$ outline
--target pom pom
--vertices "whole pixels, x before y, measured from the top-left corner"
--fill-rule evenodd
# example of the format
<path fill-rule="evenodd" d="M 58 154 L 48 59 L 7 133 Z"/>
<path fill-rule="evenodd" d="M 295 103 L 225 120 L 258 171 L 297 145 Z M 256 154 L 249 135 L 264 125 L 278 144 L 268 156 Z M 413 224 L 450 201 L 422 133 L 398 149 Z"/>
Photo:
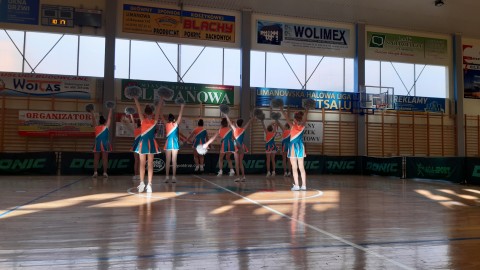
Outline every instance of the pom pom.
<path fill-rule="evenodd" d="M 162 99 L 157 97 L 155 98 L 154 99 L 154 103 L 153 104 L 154 106 L 158 106 L 162 100 Z"/>
<path fill-rule="evenodd" d="M 226 104 L 220 104 L 219 108 L 221 113 L 222 113 L 226 115 L 228 115 L 230 111 L 230 107 Z"/>
<path fill-rule="evenodd" d="M 128 115 L 135 114 L 136 112 L 135 108 L 131 107 L 126 107 L 125 110 L 125 114 Z"/>
<path fill-rule="evenodd" d="M 265 115 L 263 111 L 262 110 L 257 108 L 257 109 L 254 110 L 254 116 L 259 120 L 263 121 L 265 119 Z"/>
<path fill-rule="evenodd" d="M 281 113 L 277 112 L 272 112 L 271 115 L 270 114 L 272 120 L 278 121 L 281 117 Z"/>
<path fill-rule="evenodd" d="M 91 112 L 95 110 L 94 104 L 88 104 L 85 106 L 85 110 L 88 112 Z"/>
<path fill-rule="evenodd" d="M 135 97 L 139 98 L 142 94 L 142 89 L 138 86 L 129 86 L 124 89 L 125 98 L 126 96 L 129 99 L 133 99 Z"/>
<path fill-rule="evenodd" d="M 173 90 L 164 86 L 162 86 L 157 89 L 154 90 L 157 92 L 158 96 L 165 100 L 171 100 L 173 98 L 174 92 Z"/>
<path fill-rule="evenodd" d="M 279 98 L 276 98 L 271 100 L 271 107 L 274 108 L 280 108 L 284 106 L 284 104 L 283 100 Z"/>
<path fill-rule="evenodd" d="M 175 103 L 179 105 L 184 104 L 185 104 L 185 102 L 184 98 L 180 97 L 178 97 L 175 99 Z"/>
<path fill-rule="evenodd" d="M 208 151 L 209 150 L 202 145 L 204 144 L 201 144 L 197 145 L 196 149 L 197 153 L 201 155 L 205 155 Z"/>
<path fill-rule="evenodd" d="M 315 100 L 311 99 L 306 99 L 305 101 L 304 99 L 303 106 L 304 108 L 309 110 L 314 109 L 315 109 L 316 104 Z"/>
<path fill-rule="evenodd" d="M 114 101 L 106 101 L 104 104 L 106 108 L 110 109 L 114 109 L 116 104 L 115 103 Z"/>

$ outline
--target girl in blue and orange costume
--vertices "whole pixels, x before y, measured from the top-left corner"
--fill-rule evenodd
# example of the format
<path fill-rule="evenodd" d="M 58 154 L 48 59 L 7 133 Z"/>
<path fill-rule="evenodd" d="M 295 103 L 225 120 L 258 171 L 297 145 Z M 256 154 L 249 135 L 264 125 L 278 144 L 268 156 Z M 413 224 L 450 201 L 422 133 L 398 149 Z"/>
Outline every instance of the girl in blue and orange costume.
<path fill-rule="evenodd" d="M 287 122 L 284 126 L 279 122 L 277 120 L 277 124 L 282 130 L 282 147 L 281 151 L 282 155 L 282 163 L 284 170 L 284 176 L 287 177 L 291 175 L 292 168 L 290 162 L 287 162 L 287 156 L 290 143 L 290 126 Z"/>
<path fill-rule="evenodd" d="M 290 136 L 290 144 L 288 150 L 288 157 L 291 163 L 294 181 L 294 185 L 291 190 L 294 191 L 303 190 L 301 191 L 307 190 L 306 185 L 307 182 L 305 169 L 304 164 L 304 159 L 306 155 L 305 149 L 303 141 L 303 136 L 307 120 L 308 110 L 296 112 L 294 115 L 294 119 L 295 120 L 291 121 L 288 114 L 281 107 L 281 112 L 285 118 L 287 122 L 291 127 Z M 303 181 L 301 187 L 299 186 L 298 170 L 300 170 L 301 177 Z"/>
<path fill-rule="evenodd" d="M 165 183 L 168 183 L 169 181 L 170 163 L 172 163 L 172 183 L 176 183 L 176 178 L 177 160 L 178 152 L 180 148 L 179 139 L 179 124 L 177 124 L 181 122 L 183 111 L 185 105 L 181 104 L 179 115 L 176 120 L 173 114 L 168 114 L 168 121 L 165 120 L 164 116 L 160 113 L 161 120 L 165 123 L 166 135 L 166 139 L 164 149 L 166 152 L 166 163 L 165 168 L 166 172 Z"/>
<path fill-rule="evenodd" d="M 139 154 L 135 152 L 136 149 L 140 141 L 142 131 L 141 130 L 141 121 L 140 119 L 134 120 L 133 116 L 131 113 L 130 116 L 131 122 L 134 126 L 133 132 L 134 134 L 134 141 L 131 150 L 134 154 L 134 174 L 133 180 L 138 180 L 140 179 L 139 175 L 140 169 L 139 170 L 140 163 L 140 159 Z"/>
<path fill-rule="evenodd" d="M 162 104 L 160 101 L 157 106 L 154 114 L 152 106 L 146 105 L 144 111 L 145 115 L 141 114 L 141 108 L 137 97 L 133 97 L 135 102 L 141 123 L 141 133 L 140 140 L 135 150 L 135 152 L 139 154 L 140 162 L 139 172 L 140 174 L 140 183 L 137 188 L 139 192 L 143 192 L 146 186 L 146 193 L 152 193 L 153 165 L 154 155 L 160 152 L 159 146 L 155 138 L 156 130 Z M 148 183 L 149 184 L 145 185 L 144 180 L 146 163 L 148 163 Z"/>
<path fill-rule="evenodd" d="M 225 117 L 230 127 L 232 128 L 233 132 L 235 148 L 235 154 L 234 152 L 236 174 L 237 178 L 234 180 L 235 182 L 242 181 L 244 182 L 246 179 L 245 175 L 245 171 L 243 163 L 244 153 L 248 153 L 248 149 L 244 143 L 245 130 L 248 128 L 253 118 L 250 119 L 244 127 L 243 126 L 244 119 L 237 119 L 236 123 L 232 123 L 226 114 Z M 242 177 L 240 177 L 240 170 L 242 174 Z"/>
<path fill-rule="evenodd" d="M 229 176 L 235 175 L 235 171 L 233 169 L 233 165 L 231 159 L 231 153 L 235 153 L 235 148 L 232 129 L 228 126 L 228 122 L 226 118 L 222 118 L 221 123 L 221 127 L 217 133 L 209 140 L 202 147 L 207 148 L 209 144 L 210 144 L 219 136 L 221 137 L 221 141 L 219 157 L 218 165 L 219 169 L 217 176 L 223 175 L 223 161 L 224 155 L 226 158 L 230 169 Z"/>
<path fill-rule="evenodd" d="M 204 171 L 204 155 L 201 155 L 197 153 L 196 147 L 205 143 L 208 139 L 208 135 L 207 131 L 204 127 L 204 123 L 203 119 L 199 119 L 198 124 L 197 122 L 197 127 L 195 128 L 187 139 L 187 141 L 191 141 L 192 137 L 193 139 L 192 145 L 193 149 L 195 166 L 195 172 L 199 171 L 202 172 Z"/>
<path fill-rule="evenodd" d="M 277 129 L 277 127 L 276 123 L 271 124 L 266 127 L 264 121 L 261 121 L 264 129 L 265 135 L 265 144 L 267 172 L 266 177 L 275 176 L 275 156 L 278 149 L 275 143 L 275 137 Z M 270 172 L 270 168 L 272 169 Z"/>
<path fill-rule="evenodd" d="M 99 125 L 96 125 L 96 121 L 94 111 L 91 111 L 92 117 L 92 123 L 94 127 L 95 131 L 95 144 L 93 148 L 94 156 L 94 173 L 92 177 L 96 178 L 98 174 L 97 175 L 98 163 L 100 158 L 100 154 L 102 156 L 103 176 L 104 178 L 108 178 L 107 169 L 108 171 L 108 154 L 112 149 L 110 142 L 110 134 L 109 129 L 111 122 L 112 113 L 112 109 L 109 109 L 108 116 L 106 120 L 103 116 L 100 116 L 99 121 Z"/>

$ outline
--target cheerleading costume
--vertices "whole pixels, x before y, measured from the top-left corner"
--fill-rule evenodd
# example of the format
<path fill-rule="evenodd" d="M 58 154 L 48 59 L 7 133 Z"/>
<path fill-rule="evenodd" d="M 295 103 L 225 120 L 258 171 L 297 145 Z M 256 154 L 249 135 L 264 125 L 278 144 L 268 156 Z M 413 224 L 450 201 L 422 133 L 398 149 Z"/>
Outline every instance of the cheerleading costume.
<path fill-rule="evenodd" d="M 141 135 L 139 143 L 134 151 L 140 154 L 155 154 L 160 153 L 160 150 L 157 142 L 155 138 L 156 124 L 156 122 L 152 119 L 144 119 L 141 123 Z"/>
<path fill-rule="evenodd" d="M 240 148 L 241 149 L 243 150 L 243 153 L 247 153 L 248 151 L 248 149 L 244 143 L 245 128 L 236 128 L 233 133 L 235 140 L 235 151 L 238 152 Z"/>
<path fill-rule="evenodd" d="M 285 129 L 282 134 L 282 152 L 287 153 L 289 148 L 290 142 L 290 130 Z"/>
<path fill-rule="evenodd" d="M 167 132 L 166 136 L 166 140 L 164 148 L 164 150 L 179 150 L 179 133 L 178 124 L 174 122 L 170 122 L 165 124 L 165 127 Z"/>
<path fill-rule="evenodd" d="M 196 148 L 198 145 L 203 144 L 206 142 L 207 134 L 207 130 L 202 127 L 198 127 L 193 130 L 194 135 L 193 148 Z"/>
<path fill-rule="evenodd" d="M 223 153 L 231 152 L 233 153 L 235 151 L 234 142 L 232 134 L 233 133 L 231 128 L 229 127 L 224 127 L 219 130 L 219 134 L 222 139 L 221 141 L 220 152 Z"/>
<path fill-rule="evenodd" d="M 95 127 L 95 144 L 93 148 L 93 152 L 110 152 L 112 149 L 109 139 L 109 130 L 107 126 L 103 125 L 100 125 Z"/>
<path fill-rule="evenodd" d="M 291 129 L 291 132 L 290 145 L 288 149 L 288 158 L 302 158 L 306 157 L 305 149 L 304 146 L 303 141 L 303 137 L 305 126 L 294 123 Z"/>
<path fill-rule="evenodd" d="M 278 149 L 275 143 L 275 136 L 276 132 L 269 132 L 267 131 L 265 135 L 265 140 L 266 142 L 265 147 L 266 153 L 276 153 Z"/>

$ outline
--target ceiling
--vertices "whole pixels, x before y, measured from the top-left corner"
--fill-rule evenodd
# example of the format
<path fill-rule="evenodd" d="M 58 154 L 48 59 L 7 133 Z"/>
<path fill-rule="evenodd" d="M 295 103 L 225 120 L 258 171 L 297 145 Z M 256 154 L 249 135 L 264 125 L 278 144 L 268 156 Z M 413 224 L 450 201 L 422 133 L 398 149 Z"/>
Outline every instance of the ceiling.
<path fill-rule="evenodd" d="M 150 0 L 155 2 L 191 6 L 240 11 L 246 9 L 250 9 L 256 13 L 294 17 L 326 21 L 345 22 L 350 23 L 363 22 L 368 25 L 380 26 L 425 32 L 431 32 L 445 34 L 460 33 L 463 37 L 480 39 L 480 0 L 444 0 L 445 5 L 438 7 L 434 5 L 435 0 L 304 0 Z"/>

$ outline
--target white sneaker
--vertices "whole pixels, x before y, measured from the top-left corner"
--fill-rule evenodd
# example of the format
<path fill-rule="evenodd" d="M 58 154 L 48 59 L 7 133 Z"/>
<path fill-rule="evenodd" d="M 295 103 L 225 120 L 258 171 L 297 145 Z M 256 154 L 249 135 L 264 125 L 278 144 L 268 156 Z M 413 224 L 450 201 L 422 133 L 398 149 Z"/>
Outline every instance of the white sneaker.
<path fill-rule="evenodd" d="M 103 178 L 108 178 L 108 174 L 107 173 L 103 173 Z"/>
<path fill-rule="evenodd" d="M 284 174 L 284 177 L 288 177 L 288 173 L 286 171 Z"/>
<path fill-rule="evenodd" d="M 271 174 L 272 177 L 275 177 L 276 174 L 274 170 Z"/>
<path fill-rule="evenodd" d="M 164 183 L 168 183 L 169 181 L 169 176 L 166 176 L 164 180 Z"/>
<path fill-rule="evenodd" d="M 241 180 L 243 182 L 245 182 L 246 181 L 246 177 L 244 175 Z"/>
<path fill-rule="evenodd" d="M 270 177 L 271 175 L 271 173 L 269 171 L 266 175 L 266 177 Z"/>
<path fill-rule="evenodd" d="M 291 172 L 288 172 L 287 175 L 287 177 L 290 177 L 291 176 Z"/>
<path fill-rule="evenodd" d="M 240 182 L 241 180 L 241 178 L 239 177 L 235 179 L 234 178 L 234 182 Z"/>
<path fill-rule="evenodd" d="M 234 170 L 230 170 L 229 175 L 230 176 L 234 176 L 235 175 L 235 171 Z"/>
<path fill-rule="evenodd" d="M 294 186 L 291 188 L 291 191 L 299 191 L 300 189 L 300 187 L 296 185 L 292 185 Z"/>
<path fill-rule="evenodd" d="M 220 169 L 217 175 L 218 176 L 222 176 L 223 175 L 223 171 L 221 170 Z"/>
<path fill-rule="evenodd" d="M 151 184 L 148 184 L 146 188 L 146 192 L 148 193 L 152 193 L 152 188 Z"/>
<path fill-rule="evenodd" d="M 306 186 L 301 186 L 300 190 L 302 191 L 306 191 L 307 190 Z"/>
<path fill-rule="evenodd" d="M 145 186 L 144 182 L 141 182 L 139 186 L 137 188 L 139 193 L 143 192 L 145 190 Z"/>
<path fill-rule="evenodd" d="M 195 171 L 194 169 L 195 172 L 199 171 L 199 166 L 195 166 Z"/>
<path fill-rule="evenodd" d="M 200 167 L 200 172 L 204 172 L 204 166 L 202 164 Z"/>
<path fill-rule="evenodd" d="M 172 178 L 172 182 L 171 180 L 172 183 L 176 183 L 176 178 L 174 175 Z"/>
<path fill-rule="evenodd" d="M 96 171 L 92 176 L 92 178 L 97 178 L 98 174 Z"/>

